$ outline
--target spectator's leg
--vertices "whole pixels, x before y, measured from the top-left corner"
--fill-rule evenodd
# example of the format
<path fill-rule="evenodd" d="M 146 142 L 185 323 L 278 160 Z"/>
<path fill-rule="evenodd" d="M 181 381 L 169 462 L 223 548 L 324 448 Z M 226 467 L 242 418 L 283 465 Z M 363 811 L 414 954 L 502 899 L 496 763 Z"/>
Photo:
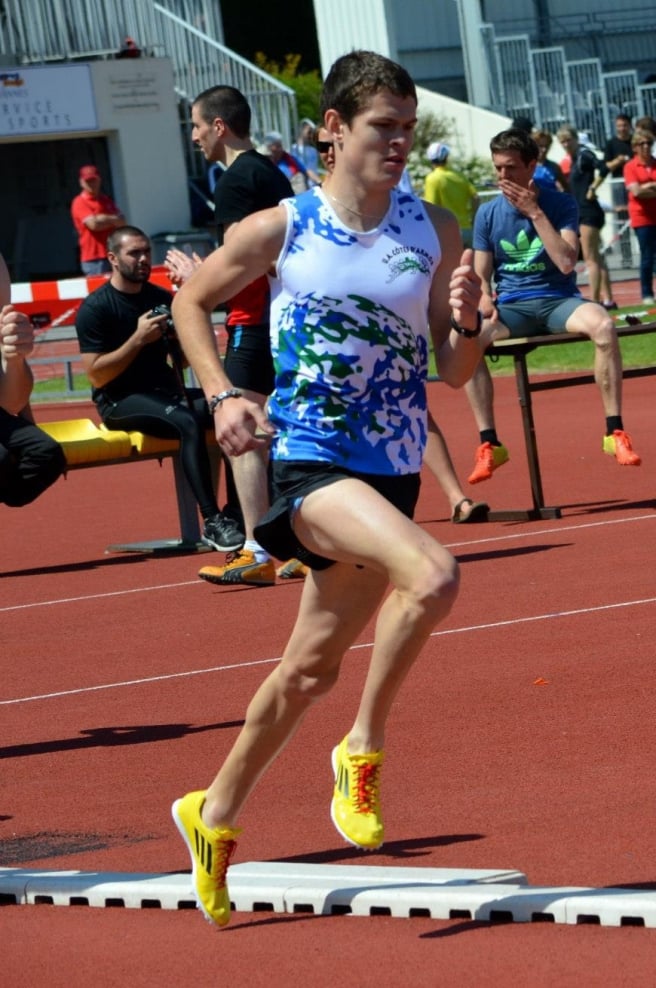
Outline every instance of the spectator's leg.
<path fill-rule="evenodd" d="M 621 353 L 613 319 L 599 305 L 591 303 L 583 303 L 567 319 L 565 327 L 568 332 L 580 332 L 585 334 L 595 343 L 594 370 L 595 380 L 600 390 L 606 418 L 621 416 L 622 393 L 622 362 Z"/>
<path fill-rule="evenodd" d="M 472 409 L 479 433 L 490 430 L 495 430 L 494 403 L 494 388 L 492 378 L 486 361 L 483 356 L 470 380 L 465 384 L 464 389 Z"/>
<path fill-rule="evenodd" d="M 211 476 L 211 469 L 206 445 L 205 430 L 206 422 L 187 406 L 184 401 L 175 402 L 169 396 L 150 393 L 132 395 L 117 401 L 109 412 L 105 411 L 103 419 L 108 428 L 127 431 L 136 430 L 161 438 L 177 438 L 180 442 L 180 463 L 198 504 L 203 518 L 207 519 L 219 513 Z"/>
<path fill-rule="evenodd" d="M 65 456 L 61 446 L 43 431 L 22 416 L 12 416 L 0 408 L 0 501 L 12 507 L 21 507 L 34 501 L 61 476 L 66 466 Z"/>

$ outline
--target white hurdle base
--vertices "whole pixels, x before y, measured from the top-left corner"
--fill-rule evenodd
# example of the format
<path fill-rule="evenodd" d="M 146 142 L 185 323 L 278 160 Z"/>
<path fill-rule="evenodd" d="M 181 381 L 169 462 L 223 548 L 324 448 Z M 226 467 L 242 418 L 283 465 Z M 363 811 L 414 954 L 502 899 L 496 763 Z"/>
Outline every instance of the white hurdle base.
<path fill-rule="evenodd" d="M 524 874 L 513 870 L 437 869 L 251 862 L 230 866 L 228 877 L 231 899 L 235 912 L 255 912 L 374 915 L 507 922 L 550 922 L 570 925 L 587 923 L 616 927 L 628 925 L 656 928 L 656 892 L 616 888 L 599 889 L 580 887 L 530 887 Z M 0 903 L 74 905 L 105 907 L 183 909 L 195 906 L 189 873 L 152 874 L 51 871 L 17 868 L 0 870 Z"/>

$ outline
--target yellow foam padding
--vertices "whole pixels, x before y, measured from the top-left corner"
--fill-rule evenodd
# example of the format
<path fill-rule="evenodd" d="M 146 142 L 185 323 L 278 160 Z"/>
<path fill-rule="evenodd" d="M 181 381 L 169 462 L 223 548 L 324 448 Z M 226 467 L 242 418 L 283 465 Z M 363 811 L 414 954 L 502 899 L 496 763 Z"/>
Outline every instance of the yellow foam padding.
<path fill-rule="evenodd" d="M 176 453 L 179 449 L 179 441 L 175 439 L 158 438 L 138 432 L 130 432 L 129 434 L 132 445 L 135 451 L 140 455 L 155 455 L 159 453 Z M 206 435 L 207 445 L 216 444 L 216 439 L 213 430 L 207 430 Z"/>
<path fill-rule="evenodd" d="M 73 420 L 39 423 L 39 427 L 62 445 L 68 465 L 116 459 L 129 458 L 132 454 L 132 444 L 128 434 L 121 431 L 113 431 L 100 428 L 90 419 Z"/>
<path fill-rule="evenodd" d="M 130 442 L 134 450 L 140 455 L 154 455 L 160 453 L 167 453 L 176 452 L 179 448 L 179 441 L 176 439 L 171 439 L 159 438 L 134 431 L 129 433 Z"/>

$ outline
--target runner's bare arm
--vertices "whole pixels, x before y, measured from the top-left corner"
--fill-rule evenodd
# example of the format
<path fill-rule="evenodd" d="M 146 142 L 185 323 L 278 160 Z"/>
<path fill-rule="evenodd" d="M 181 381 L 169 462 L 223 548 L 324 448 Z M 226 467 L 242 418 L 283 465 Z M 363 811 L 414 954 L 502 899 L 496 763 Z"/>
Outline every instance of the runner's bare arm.
<path fill-rule="evenodd" d="M 480 347 L 475 339 L 469 339 L 456 333 L 451 327 L 451 316 L 462 328 L 475 329 L 478 325 L 478 313 L 481 295 L 480 279 L 473 269 L 473 253 L 470 249 L 463 252 L 461 236 L 457 221 L 451 212 L 443 208 L 426 205 L 439 238 L 442 250 L 442 259 L 434 276 L 430 294 L 429 311 L 429 320 L 434 349 L 441 379 L 453 387 L 460 387 L 470 378 L 480 358 Z"/>
<path fill-rule="evenodd" d="M 188 362 L 196 375 L 208 401 L 233 387 L 219 357 L 210 315 L 216 306 L 227 301 L 258 277 L 268 273 L 275 264 L 283 244 L 287 221 L 287 211 L 279 206 L 252 215 L 240 221 L 224 245 L 211 254 L 180 289 L 173 301 L 172 312 L 177 334 Z M 223 451 L 236 456 L 265 442 L 254 437 L 255 430 L 271 433 L 273 429 L 260 406 L 243 397 L 230 397 L 216 406 L 214 417 L 217 439 Z"/>

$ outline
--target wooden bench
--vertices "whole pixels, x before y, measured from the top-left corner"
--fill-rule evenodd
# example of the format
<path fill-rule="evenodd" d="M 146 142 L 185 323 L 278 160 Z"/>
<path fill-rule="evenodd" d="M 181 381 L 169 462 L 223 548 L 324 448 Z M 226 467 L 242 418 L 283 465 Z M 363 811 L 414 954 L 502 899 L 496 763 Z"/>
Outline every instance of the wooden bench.
<path fill-rule="evenodd" d="M 562 377 L 530 380 L 527 365 L 527 355 L 539 347 L 588 341 L 587 337 L 581 334 L 561 333 L 522 338 L 498 340 L 487 351 L 488 356 L 501 355 L 512 356 L 513 360 L 518 397 L 521 413 L 532 496 L 532 507 L 526 509 L 490 511 L 489 518 L 496 521 L 553 519 L 561 516 L 561 509 L 556 506 L 546 506 L 544 502 L 531 394 L 538 391 L 556 389 L 594 382 L 594 375 L 575 373 Z M 624 337 L 656 333 L 656 322 L 617 327 L 617 334 L 620 339 Z M 626 369 L 623 374 L 624 379 L 656 374 L 656 362 L 650 366 Z"/>
<path fill-rule="evenodd" d="M 60 443 L 63 448 L 67 463 L 67 472 L 72 470 L 156 460 L 172 459 L 177 504 L 180 526 L 180 538 L 110 545 L 106 552 L 129 552 L 160 553 L 212 551 L 200 539 L 200 528 L 197 504 L 180 464 L 178 440 L 158 438 L 140 433 L 111 430 L 87 418 L 37 423 L 39 427 Z M 213 471 L 217 472 L 220 453 L 212 432 L 207 437 Z"/>

